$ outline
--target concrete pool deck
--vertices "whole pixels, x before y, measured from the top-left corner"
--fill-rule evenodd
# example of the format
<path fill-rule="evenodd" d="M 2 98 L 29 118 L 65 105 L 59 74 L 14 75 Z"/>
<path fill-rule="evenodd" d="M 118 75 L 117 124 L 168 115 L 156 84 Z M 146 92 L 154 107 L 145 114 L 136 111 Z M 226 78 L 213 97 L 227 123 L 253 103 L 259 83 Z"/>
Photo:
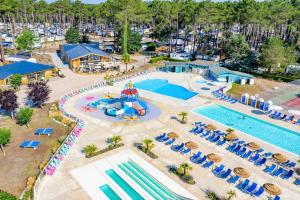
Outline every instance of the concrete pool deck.
<path fill-rule="evenodd" d="M 211 103 L 216 103 L 269 122 L 299 132 L 299 127 L 282 121 L 274 120 L 264 115 L 258 115 L 253 113 L 253 108 L 240 104 L 232 104 L 216 99 L 211 95 L 211 91 L 221 86 L 212 86 L 210 91 L 202 91 L 201 88 L 205 84 L 197 84 L 194 80 L 201 80 L 200 76 L 184 74 L 161 73 L 157 72 L 132 79 L 133 82 L 150 78 L 162 78 L 167 79 L 172 83 L 177 84 L 192 90 L 199 92 L 199 94 L 187 101 L 183 101 L 148 92 L 140 91 L 141 97 L 145 98 L 151 103 L 160 108 L 161 112 L 160 116 L 152 120 L 144 122 L 113 122 L 102 120 L 86 115 L 75 108 L 76 101 L 83 97 L 97 93 L 104 94 L 108 91 L 115 93 L 119 93 L 127 81 L 123 81 L 112 86 L 108 86 L 83 94 L 71 98 L 65 105 L 65 109 L 70 113 L 77 116 L 86 122 L 86 126 L 78 142 L 73 147 L 53 176 L 48 176 L 42 179 L 37 195 L 37 199 L 48 200 L 55 200 L 60 199 L 69 200 L 82 200 L 89 199 L 87 194 L 70 174 L 73 169 L 86 165 L 126 149 L 130 149 L 157 168 L 166 175 L 200 199 L 206 199 L 205 191 L 209 190 L 213 191 L 222 196 L 226 195 L 227 191 L 233 189 L 236 191 L 237 195 L 236 199 L 252 199 L 252 197 L 243 193 L 222 179 L 216 177 L 207 169 L 192 163 L 193 169 L 190 173 L 196 180 L 196 185 L 188 185 L 179 180 L 176 176 L 169 173 L 167 166 L 172 165 L 178 165 L 184 162 L 189 162 L 188 156 L 184 156 L 171 150 L 170 147 L 155 141 L 155 147 L 153 150 L 160 158 L 153 160 L 135 148 L 134 143 L 140 143 L 145 138 L 153 138 L 163 132 L 176 131 L 180 136 L 176 143 L 186 142 L 190 140 L 196 142 L 200 147 L 192 152 L 202 151 L 204 154 L 213 153 L 218 153 L 222 158 L 221 163 L 232 169 L 236 167 L 243 167 L 247 169 L 251 172 L 250 180 L 254 181 L 261 185 L 269 182 L 278 185 L 282 190 L 281 198 L 290 200 L 299 199 L 300 193 L 300 189 L 291 182 L 295 179 L 288 180 L 273 177 L 263 172 L 264 167 L 257 167 L 246 160 L 232 154 L 223 147 L 219 147 L 188 132 L 193 127 L 192 122 L 199 121 L 215 124 L 219 130 L 225 131 L 227 127 L 220 124 L 216 124 L 212 121 L 190 112 L 194 108 Z M 88 159 L 87 160 L 81 152 L 82 148 L 89 144 L 95 144 L 100 148 L 106 147 L 106 139 L 114 135 L 121 135 L 125 146 L 119 149 Z M 237 135 L 242 139 L 246 141 L 255 141 L 263 147 L 267 151 L 283 153 L 291 160 L 295 160 L 299 158 L 292 154 L 279 149 L 271 145 L 236 131 Z M 176 116 L 183 111 L 189 111 L 188 123 L 184 125 L 173 119 L 172 116 Z"/>

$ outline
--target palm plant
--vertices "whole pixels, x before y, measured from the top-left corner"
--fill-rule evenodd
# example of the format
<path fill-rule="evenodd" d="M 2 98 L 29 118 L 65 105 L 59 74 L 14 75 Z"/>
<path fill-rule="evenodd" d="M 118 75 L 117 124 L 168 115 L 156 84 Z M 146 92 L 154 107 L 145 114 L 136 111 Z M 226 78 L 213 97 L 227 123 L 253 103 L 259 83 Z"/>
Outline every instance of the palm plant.
<path fill-rule="evenodd" d="M 88 156 L 89 156 L 95 153 L 98 149 L 98 147 L 96 145 L 92 144 L 90 145 L 86 145 L 88 146 L 84 147 L 83 152 Z"/>
<path fill-rule="evenodd" d="M 151 149 L 153 149 L 155 145 L 153 142 L 153 140 L 149 139 L 144 139 L 143 142 L 145 146 L 145 151 L 147 154 L 150 150 L 151 152 Z"/>
<path fill-rule="evenodd" d="M 184 176 L 187 175 L 189 170 L 192 170 L 192 167 L 189 163 L 185 162 L 181 164 L 180 164 L 179 168 L 183 170 L 183 174 Z"/>
<path fill-rule="evenodd" d="M 231 128 L 229 128 L 226 130 L 227 134 L 233 133 L 235 130 Z"/>
<path fill-rule="evenodd" d="M 228 191 L 227 192 L 228 198 L 227 196 L 226 200 L 230 200 L 238 195 L 236 193 L 234 190 L 230 190 Z"/>
<path fill-rule="evenodd" d="M 112 137 L 111 140 L 113 146 L 115 146 L 119 144 L 122 140 L 122 137 L 118 135 L 116 135 Z"/>
<path fill-rule="evenodd" d="M 181 118 L 181 123 L 186 123 L 187 118 L 188 114 L 187 112 L 182 112 L 178 114 Z"/>

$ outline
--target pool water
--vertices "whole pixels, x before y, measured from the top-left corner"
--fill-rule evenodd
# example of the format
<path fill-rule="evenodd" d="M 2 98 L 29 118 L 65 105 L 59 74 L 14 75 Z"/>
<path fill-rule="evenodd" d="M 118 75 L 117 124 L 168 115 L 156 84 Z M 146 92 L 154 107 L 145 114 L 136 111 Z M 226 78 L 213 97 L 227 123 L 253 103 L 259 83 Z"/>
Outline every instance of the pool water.
<path fill-rule="evenodd" d="M 169 96 L 172 97 L 183 100 L 187 100 L 193 97 L 199 93 L 195 92 L 194 92 L 187 89 L 181 86 L 173 84 L 168 83 L 168 80 L 162 79 L 149 79 L 145 80 L 135 83 L 135 86 L 136 88 L 144 90 L 149 91 L 163 95 Z"/>
<path fill-rule="evenodd" d="M 110 169 L 105 172 L 110 178 L 124 190 L 124 192 L 126 192 L 132 200 L 144 200 L 144 198 L 137 192 L 121 177 L 112 169 Z"/>
<path fill-rule="evenodd" d="M 247 115 L 225 107 L 216 104 L 212 104 L 212 105 L 201 107 L 194 110 L 193 111 L 198 114 L 214 120 L 234 129 L 241 131 L 249 135 L 257 138 L 285 150 L 293 153 L 300 156 L 300 133 L 295 132 L 287 129 L 267 122 Z"/>
<path fill-rule="evenodd" d="M 110 200 L 122 200 L 115 192 L 108 184 L 106 184 L 102 186 L 101 185 L 100 189 L 108 198 Z"/>

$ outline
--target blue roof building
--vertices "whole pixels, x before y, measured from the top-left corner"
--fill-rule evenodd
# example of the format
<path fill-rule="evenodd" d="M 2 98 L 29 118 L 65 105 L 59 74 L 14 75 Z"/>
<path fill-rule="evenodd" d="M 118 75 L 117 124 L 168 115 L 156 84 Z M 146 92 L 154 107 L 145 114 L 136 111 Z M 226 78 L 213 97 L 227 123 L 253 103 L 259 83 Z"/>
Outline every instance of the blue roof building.
<path fill-rule="evenodd" d="M 54 68 L 54 66 L 47 65 L 43 64 L 30 62 L 26 61 L 19 61 L 21 62 L 17 62 L 10 64 L 5 65 L 1 67 L 0 68 L 0 78 L 1 84 L 6 84 L 7 81 L 6 80 L 11 76 L 15 74 L 18 74 L 23 75 L 23 80 L 27 79 L 27 80 L 31 78 L 39 78 L 44 77 L 45 79 L 46 74 L 44 73 L 48 72 L 49 76 Z"/>
<path fill-rule="evenodd" d="M 99 49 L 99 43 L 82 43 L 80 44 L 65 44 L 60 47 L 62 59 L 69 64 L 69 67 L 74 69 L 79 68 L 85 68 L 83 67 L 91 68 L 97 65 L 99 65 L 99 63 L 108 62 L 112 60 L 110 56 L 106 53 L 103 51 Z"/>

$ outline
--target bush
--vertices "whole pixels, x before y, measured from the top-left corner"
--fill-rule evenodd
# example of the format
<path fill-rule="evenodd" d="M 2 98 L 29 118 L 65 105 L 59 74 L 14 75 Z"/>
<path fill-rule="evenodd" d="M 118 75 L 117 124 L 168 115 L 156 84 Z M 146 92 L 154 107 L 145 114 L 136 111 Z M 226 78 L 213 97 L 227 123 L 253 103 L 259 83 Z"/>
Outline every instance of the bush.
<path fill-rule="evenodd" d="M 17 120 L 18 124 L 23 125 L 27 125 L 28 127 L 29 122 L 30 122 L 33 115 L 33 109 L 26 107 L 25 108 L 21 108 L 18 113 L 17 116 Z"/>
<path fill-rule="evenodd" d="M 191 175 L 184 175 L 180 177 L 181 179 L 182 180 L 187 183 L 190 184 L 195 184 L 196 183 L 194 179 Z"/>
<path fill-rule="evenodd" d="M 15 196 L 11 194 L 0 190 L 0 200 L 17 200 L 17 196 L 16 198 Z"/>
<path fill-rule="evenodd" d="M 118 143 L 120 144 L 113 145 L 109 145 L 108 147 L 95 152 L 89 155 L 85 155 L 86 158 L 91 158 L 93 157 L 107 152 L 118 148 L 124 146 L 124 144 L 122 143 Z"/>
<path fill-rule="evenodd" d="M 98 147 L 96 145 L 92 144 L 93 145 L 86 145 L 88 146 L 84 147 L 83 152 L 85 153 L 86 157 L 89 156 L 93 155 L 96 151 L 97 153 Z"/>

